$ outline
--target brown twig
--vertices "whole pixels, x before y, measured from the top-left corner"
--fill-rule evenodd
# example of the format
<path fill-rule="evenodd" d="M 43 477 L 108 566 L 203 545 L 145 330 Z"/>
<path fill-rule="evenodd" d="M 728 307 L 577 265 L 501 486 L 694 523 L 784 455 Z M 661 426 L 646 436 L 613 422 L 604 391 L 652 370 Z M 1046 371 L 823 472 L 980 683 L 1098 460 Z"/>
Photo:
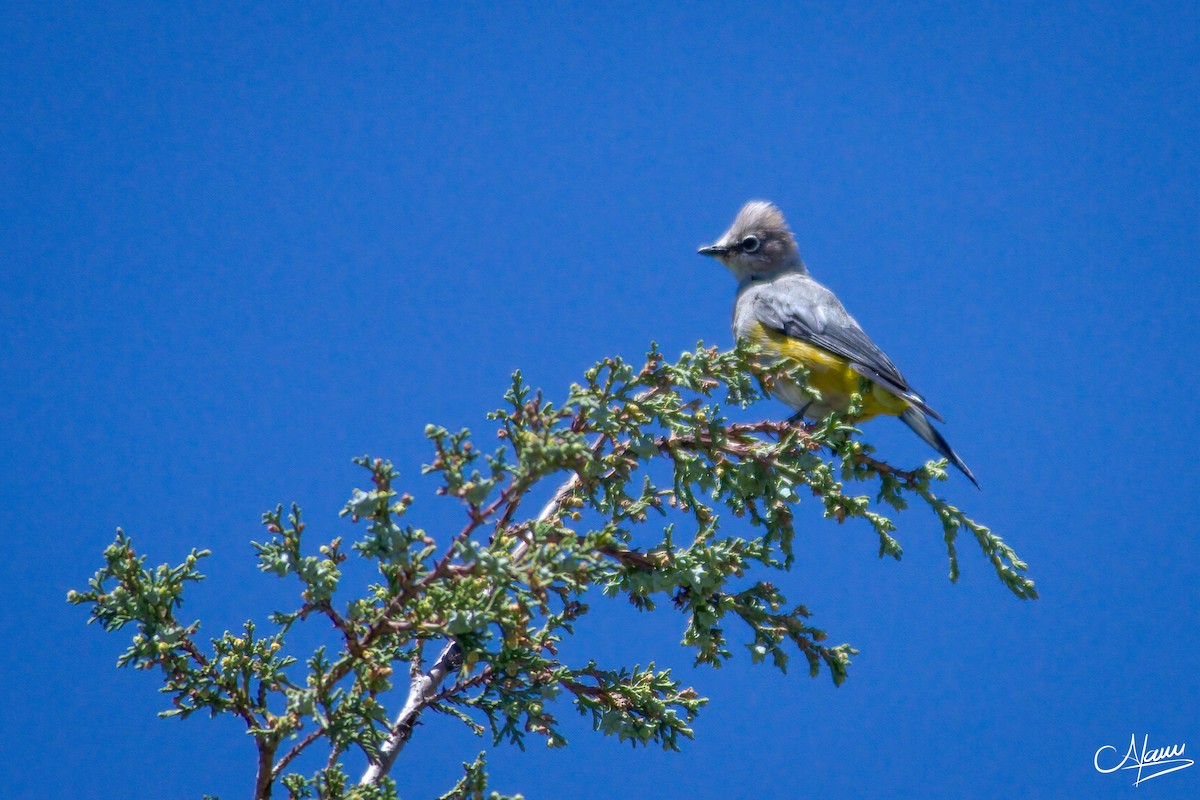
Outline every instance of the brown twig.
<path fill-rule="evenodd" d="M 290 748 L 288 752 L 276 762 L 272 769 L 272 780 L 276 780 L 281 776 L 284 769 L 297 757 L 312 744 L 321 738 L 325 731 L 324 727 L 318 727 L 307 735 L 297 744 Z"/>

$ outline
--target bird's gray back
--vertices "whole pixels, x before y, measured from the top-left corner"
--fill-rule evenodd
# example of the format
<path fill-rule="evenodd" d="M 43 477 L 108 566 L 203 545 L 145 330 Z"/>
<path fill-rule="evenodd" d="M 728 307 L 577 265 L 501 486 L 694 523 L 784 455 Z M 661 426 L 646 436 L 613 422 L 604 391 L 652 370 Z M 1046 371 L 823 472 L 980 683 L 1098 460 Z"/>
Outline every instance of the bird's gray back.
<path fill-rule="evenodd" d="M 737 338 L 750 337 L 756 324 L 805 341 L 845 358 L 867 377 L 879 381 L 898 393 L 923 403 L 885 353 L 875 344 L 858 323 L 846 310 L 834 293 L 805 273 L 787 272 L 768 280 L 748 281 L 739 288 L 734 311 L 734 333 Z"/>
<path fill-rule="evenodd" d="M 734 335 L 739 338 L 745 337 L 756 323 L 778 330 L 787 330 L 789 319 L 800 323 L 813 332 L 819 334 L 830 328 L 852 328 L 862 332 L 861 327 L 847 311 L 833 292 L 806 274 L 798 272 L 787 272 L 769 280 L 749 281 L 739 287 L 734 312 Z"/>

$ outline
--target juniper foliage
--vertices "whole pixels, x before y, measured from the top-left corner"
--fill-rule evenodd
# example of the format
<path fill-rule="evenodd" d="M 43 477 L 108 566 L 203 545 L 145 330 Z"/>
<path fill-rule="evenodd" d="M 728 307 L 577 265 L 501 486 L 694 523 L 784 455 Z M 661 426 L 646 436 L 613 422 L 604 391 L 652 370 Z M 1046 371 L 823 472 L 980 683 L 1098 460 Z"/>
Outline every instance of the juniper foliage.
<path fill-rule="evenodd" d="M 932 509 L 945 541 L 951 581 L 959 578 L 958 535 L 965 531 L 975 539 L 1002 583 L 1022 600 L 1037 596 L 1024 564 L 1003 540 L 932 491 L 947 475 L 944 460 L 904 471 L 877 459 L 851 422 L 855 408 L 813 424 L 731 422 L 726 411 L 755 404 L 782 376 L 804 379 L 799 364 L 768 363 L 747 347 L 725 352 L 700 345 L 671 363 L 654 347 L 640 367 L 619 359 L 603 359 L 556 404 L 515 374 L 501 409 L 492 413 L 500 444 L 487 452 L 467 432 L 427 426 L 434 457 L 424 471 L 440 477 L 440 492 L 463 506 L 463 525 L 456 533 L 429 532 L 404 522 L 414 498 L 398 489 L 400 474 L 390 461 L 366 456 L 354 460 L 367 473 L 367 488 L 354 490 L 342 513 L 356 524 L 357 536 L 347 547 L 342 537 L 313 537 L 297 506 L 264 514 L 265 539 L 253 544 L 261 571 L 296 582 L 297 606 L 205 642 L 199 623 L 180 616 L 186 589 L 203 579 L 198 565 L 209 552 L 195 549 L 177 566 L 150 567 L 120 530 L 86 590 L 69 593 L 106 631 L 135 630 L 118 666 L 160 670 L 172 707 L 162 715 L 185 717 L 200 711 L 238 717 L 256 746 L 255 799 L 282 789 L 291 798 L 378 800 L 398 797 L 390 771 L 424 711 L 445 713 L 498 742 L 568 744 L 557 716 L 571 705 L 600 732 L 640 745 L 677 749 L 706 701 L 668 669 L 560 659 L 559 645 L 602 597 L 679 615 L 683 642 L 697 665 L 721 666 L 741 643 L 753 659 L 787 671 L 796 656 L 813 677 L 824 671 L 837 685 L 846 679 L 854 647 L 830 643 L 805 606 L 788 600 L 770 576 L 788 570 L 795 560 L 793 510 L 802 500 L 820 503 L 824 516 L 840 523 L 861 518 L 878 539 L 880 557 L 902 557 L 893 516 L 913 503 Z M 320 621 L 336 630 L 336 643 L 302 656 L 287 646 L 293 629 Z M 367 559 L 379 575 L 365 595 L 348 597 L 342 589 L 343 566 L 349 558 Z M 488 797 L 482 753 L 445 797 Z M 540 513 L 529 514 L 528 498 L 549 482 L 559 488 Z M 345 756 L 363 752 L 370 766 L 358 782 L 348 778 Z M 293 770 L 297 761 L 319 765 L 308 774 Z"/>

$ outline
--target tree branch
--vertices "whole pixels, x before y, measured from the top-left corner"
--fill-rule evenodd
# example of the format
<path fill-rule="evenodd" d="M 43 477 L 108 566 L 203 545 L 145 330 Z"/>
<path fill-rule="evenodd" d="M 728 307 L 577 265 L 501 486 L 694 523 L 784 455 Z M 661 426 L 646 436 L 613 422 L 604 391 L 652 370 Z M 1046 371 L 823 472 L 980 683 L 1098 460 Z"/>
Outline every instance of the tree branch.
<path fill-rule="evenodd" d="M 438 694 L 438 688 L 450 671 L 458 669 L 462 660 L 461 647 L 452 639 L 444 647 L 431 668 L 425 672 L 415 671 L 407 699 L 393 724 L 391 733 L 379 752 L 377 759 L 364 772 L 359 785 L 375 784 L 388 773 L 409 738 L 422 711 L 433 703 L 443 698 L 446 693 Z M 755 423 L 736 423 L 725 426 L 725 443 L 720 449 L 738 458 L 754 458 L 755 434 L 781 436 L 797 428 L 789 421 L 763 421 Z M 482 509 L 474 509 L 468 524 L 455 538 L 454 544 L 461 542 L 507 501 L 508 506 L 500 522 L 510 521 L 522 493 L 512 500 L 508 498 L 510 486 L 494 501 Z M 535 522 L 543 522 L 557 514 L 566 500 L 582 484 L 578 472 L 572 472 L 538 514 Z M 666 453 L 672 446 L 692 449 L 714 444 L 711 436 L 700 434 L 695 437 L 664 436 L 657 439 L 656 446 Z M 620 561 L 633 563 L 640 568 L 653 567 L 649 560 L 635 551 L 611 551 L 606 554 Z M 435 568 L 421 581 L 422 586 L 446 570 L 455 548 L 452 544 Z M 909 474 L 863 455 L 861 459 L 880 472 L 890 472 L 902 478 L 911 478 Z M 521 561 L 531 545 L 529 538 L 521 538 L 512 551 L 512 561 Z M 593 453 L 598 454 L 606 440 L 600 437 L 592 446 Z M 658 390 L 650 390 L 639 395 L 639 400 Z M 589 687 L 580 685 L 572 688 L 587 691 Z"/>
<path fill-rule="evenodd" d="M 380 749 L 376 759 L 370 764 L 360 780 L 360 785 L 376 784 L 390 769 L 399 753 L 409 738 L 421 712 L 436 695 L 437 688 L 449 673 L 460 666 L 462 653 L 455 642 L 450 642 L 442 651 L 438 658 L 427 672 L 414 674 L 408 697 L 393 726 L 391 734 Z"/>
<path fill-rule="evenodd" d="M 277 741 L 270 734 L 261 734 L 255 738 L 258 749 L 258 764 L 255 785 L 255 791 L 254 796 L 255 800 L 269 800 L 272 790 L 275 777 L 272 767 L 273 756 L 277 746 Z"/>
<path fill-rule="evenodd" d="M 447 643 L 430 669 L 422 674 L 418 669 L 411 682 L 409 694 L 392 727 L 391 733 L 379 752 L 377 758 L 368 766 L 358 784 L 362 786 L 375 784 L 389 772 L 398 755 L 408 740 L 422 711 L 433 702 L 441 698 L 437 690 L 450 671 L 458 669 L 462 662 L 462 650 L 456 641 L 452 640 Z M 538 515 L 536 522 L 542 522 L 556 514 L 565 500 L 579 484 L 578 474 L 573 472 L 569 479 L 560 486 Z M 529 547 L 529 541 L 523 538 L 513 550 L 512 559 L 517 562 L 523 558 Z"/>
<path fill-rule="evenodd" d="M 277 761 L 272 769 L 272 780 L 277 780 L 282 774 L 284 769 L 297 757 L 312 744 L 317 741 L 326 733 L 324 728 L 318 727 L 290 749 L 284 756 Z"/>

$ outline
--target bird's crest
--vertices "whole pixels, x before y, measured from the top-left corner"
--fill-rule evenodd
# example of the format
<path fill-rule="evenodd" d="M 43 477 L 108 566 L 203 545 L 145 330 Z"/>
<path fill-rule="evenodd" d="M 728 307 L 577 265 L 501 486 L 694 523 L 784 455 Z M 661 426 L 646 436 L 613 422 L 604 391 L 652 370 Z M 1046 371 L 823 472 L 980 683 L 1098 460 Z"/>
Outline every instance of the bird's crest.
<path fill-rule="evenodd" d="M 782 213 L 777 206 L 767 201 L 755 200 L 746 203 L 738 213 L 726 237 L 731 242 L 740 241 L 746 234 L 767 232 L 779 238 L 794 242 L 794 237 Z"/>

